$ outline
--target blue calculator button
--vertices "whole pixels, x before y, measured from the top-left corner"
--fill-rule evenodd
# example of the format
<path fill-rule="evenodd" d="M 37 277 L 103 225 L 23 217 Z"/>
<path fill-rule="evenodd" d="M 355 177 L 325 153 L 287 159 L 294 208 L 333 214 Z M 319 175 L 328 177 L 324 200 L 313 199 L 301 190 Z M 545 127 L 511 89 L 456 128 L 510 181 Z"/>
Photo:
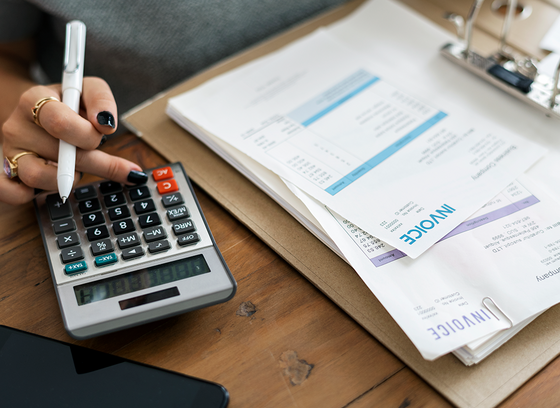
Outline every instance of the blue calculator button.
<path fill-rule="evenodd" d="M 69 264 L 65 266 L 65 274 L 70 275 L 87 270 L 87 265 L 85 261 L 82 261 L 70 264 Z"/>
<path fill-rule="evenodd" d="M 102 256 L 96 257 L 95 260 L 95 265 L 99 267 L 108 265 L 114 263 L 118 261 L 118 258 L 116 254 L 113 253 Z"/>

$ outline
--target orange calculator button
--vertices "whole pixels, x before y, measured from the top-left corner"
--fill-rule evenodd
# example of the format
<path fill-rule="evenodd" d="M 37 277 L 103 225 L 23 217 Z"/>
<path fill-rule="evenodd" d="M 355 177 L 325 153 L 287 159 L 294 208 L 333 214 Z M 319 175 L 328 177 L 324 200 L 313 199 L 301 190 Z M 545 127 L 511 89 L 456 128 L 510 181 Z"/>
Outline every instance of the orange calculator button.
<path fill-rule="evenodd" d="M 162 182 L 157 183 L 157 188 L 159 193 L 162 194 L 173 192 L 177 191 L 179 189 L 176 180 L 172 179 L 173 180 L 160 181 Z"/>
<path fill-rule="evenodd" d="M 171 168 L 172 167 L 163 167 L 165 168 L 161 168 L 153 170 L 152 172 L 154 180 L 157 181 L 168 179 L 173 177 L 173 172 Z"/>

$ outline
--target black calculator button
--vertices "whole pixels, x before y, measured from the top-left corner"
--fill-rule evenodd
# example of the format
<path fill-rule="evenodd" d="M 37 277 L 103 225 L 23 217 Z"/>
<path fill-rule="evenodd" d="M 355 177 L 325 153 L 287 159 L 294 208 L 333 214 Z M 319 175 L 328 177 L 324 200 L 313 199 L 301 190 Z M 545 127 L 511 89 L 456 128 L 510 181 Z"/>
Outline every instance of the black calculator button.
<path fill-rule="evenodd" d="M 121 205 L 126 203 L 126 199 L 123 193 L 121 192 L 117 192 L 119 193 L 114 193 L 104 196 L 104 202 L 107 208 L 108 207 L 113 207 Z"/>
<path fill-rule="evenodd" d="M 86 231 L 87 236 L 89 241 L 91 242 L 99 240 L 105 238 L 109 237 L 109 232 L 106 226 L 104 225 L 99 225 L 101 226 L 94 227 L 87 230 Z"/>
<path fill-rule="evenodd" d="M 149 243 L 167 237 L 167 234 L 164 227 L 160 226 L 155 226 L 143 230 L 144 239 Z"/>
<path fill-rule="evenodd" d="M 67 248 L 62 250 L 61 253 L 62 262 L 65 263 L 73 262 L 79 260 L 83 259 L 84 257 L 82 249 L 79 247 L 70 247 L 72 248 Z"/>
<path fill-rule="evenodd" d="M 140 186 L 142 187 L 134 187 L 129 189 L 129 194 L 131 201 L 135 201 L 147 198 L 151 196 L 149 188 L 145 186 Z"/>
<path fill-rule="evenodd" d="M 104 195 L 118 192 L 122 191 L 122 185 L 119 183 L 111 181 L 101 182 L 99 188 L 102 194 Z"/>
<path fill-rule="evenodd" d="M 153 200 L 151 199 L 146 199 L 148 200 L 141 201 L 134 203 L 134 209 L 137 215 L 144 214 L 150 212 L 155 211 L 155 205 Z"/>
<path fill-rule="evenodd" d="M 95 256 L 96 256 L 112 252 L 114 251 L 114 248 L 111 239 L 108 238 L 97 241 L 91 243 L 91 251 L 94 257 Z"/>
<path fill-rule="evenodd" d="M 124 218 L 130 217 L 130 213 L 129 208 L 125 205 L 121 205 L 123 206 L 120 206 L 108 209 L 108 214 L 111 221 L 115 221 Z"/>
<path fill-rule="evenodd" d="M 141 228 L 144 229 L 153 226 L 159 225 L 161 224 L 161 220 L 158 214 L 159 213 L 152 213 L 146 214 L 139 216 L 138 221 L 140 225 Z"/>
<path fill-rule="evenodd" d="M 120 249 L 122 249 L 138 245 L 140 244 L 140 240 L 138 236 L 135 232 L 128 234 L 118 237 L 117 241 Z"/>
<path fill-rule="evenodd" d="M 79 201 L 90 198 L 92 198 L 96 197 L 97 193 L 95 189 L 92 185 L 88 185 L 90 186 L 85 186 L 76 188 L 74 192 L 74 194 L 75 198 Z"/>
<path fill-rule="evenodd" d="M 82 220 L 85 228 L 88 228 L 97 225 L 105 223 L 105 219 L 101 211 L 98 211 L 93 213 L 84 215 L 82 216 Z"/>
<path fill-rule="evenodd" d="M 90 199 L 83 201 L 79 202 L 79 209 L 82 214 L 83 214 L 99 210 L 101 208 L 99 200 L 96 198 L 92 198 L 94 199 Z"/>
<path fill-rule="evenodd" d="M 76 227 L 74 220 L 72 218 L 66 219 L 59 221 L 53 223 L 53 229 L 55 234 L 61 234 L 67 232 L 73 231 L 77 228 Z"/>
<path fill-rule="evenodd" d="M 179 193 L 172 193 L 166 195 L 162 197 L 162 202 L 165 208 L 181 204 L 185 203 L 184 202 L 182 195 Z"/>
<path fill-rule="evenodd" d="M 189 215 L 188 209 L 184 206 L 180 206 L 180 207 L 168 209 L 167 211 L 167 215 L 168 219 L 172 222 L 177 220 L 180 219 L 188 217 Z"/>
<path fill-rule="evenodd" d="M 141 246 L 137 246 L 135 247 L 129 248 L 122 250 L 122 259 L 127 260 L 143 256 L 144 255 L 144 251 Z"/>
<path fill-rule="evenodd" d="M 196 229 L 192 220 L 190 219 L 183 221 L 174 223 L 173 226 L 173 230 L 176 236 L 178 236 L 192 232 Z"/>
<path fill-rule="evenodd" d="M 78 233 L 73 232 L 67 234 L 61 235 L 57 237 L 57 243 L 59 248 L 61 249 L 69 247 L 78 245 L 80 244 L 80 240 L 77 234 Z"/>
<path fill-rule="evenodd" d="M 113 223 L 113 230 L 116 235 L 118 235 L 130 232 L 135 231 L 135 227 L 133 221 L 129 218 L 119 221 Z"/>
<path fill-rule="evenodd" d="M 148 246 L 148 251 L 151 253 L 156 253 L 167 250 L 171 248 L 170 243 L 166 240 L 162 240 L 164 241 L 158 241 L 149 243 Z"/>
<path fill-rule="evenodd" d="M 63 218 L 67 218 L 72 216 L 72 211 L 68 199 L 64 204 L 58 193 L 47 195 L 46 200 L 47 207 L 52 220 L 58 220 Z"/>
<path fill-rule="evenodd" d="M 190 233 L 192 234 L 181 235 L 178 239 L 177 241 L 180 246 L 185 246 L 194 244 L 200 241 L 200 236 L 196 233 Z"/>

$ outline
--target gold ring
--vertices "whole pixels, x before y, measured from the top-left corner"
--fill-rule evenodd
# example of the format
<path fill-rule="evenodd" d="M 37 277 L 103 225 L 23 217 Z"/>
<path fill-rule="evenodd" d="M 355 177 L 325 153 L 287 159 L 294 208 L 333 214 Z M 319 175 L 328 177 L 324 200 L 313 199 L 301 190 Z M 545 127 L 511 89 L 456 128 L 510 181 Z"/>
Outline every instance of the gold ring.
<path fill-rule="evenodd" d="M 6 175 L 7 175 L 9 179 L 15 179 L 18 175 L 18 165 L 17 160 L 25 155 L 33 155 L 39 157 L 38 153 L 27 151 L 18 154 L 11 159 L 6 156 L 4 159 L 4 171 Z"/>
<path fill-rule="evenodd" d="M 56 101 L 59 102 L 58 98 L 52 97 L 46 97 L 39 100 L 32 109 L 33 119 L 36 124 L 41 127 L 42 127 L 41 122 L 40 124 L 39 117 L 40 109 L 47 103 L 52 101 Z"/>

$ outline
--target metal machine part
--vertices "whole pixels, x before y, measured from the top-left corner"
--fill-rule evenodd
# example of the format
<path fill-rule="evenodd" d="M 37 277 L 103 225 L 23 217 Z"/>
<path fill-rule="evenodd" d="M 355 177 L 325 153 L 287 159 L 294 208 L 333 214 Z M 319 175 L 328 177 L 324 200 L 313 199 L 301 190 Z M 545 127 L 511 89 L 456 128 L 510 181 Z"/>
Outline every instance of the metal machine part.
<path fill-rule="evenodd" d="M 548 116 L 560 119 L 560 99 L 558 95 L 558 85 L 560 74 L 560 62 L 557 66 L 553 77 L 544 74 L 539 72 L 535 60 L 528 55 L 519 55 L 507 46 L 507 37 L 518 6 L 516 0 L 509 0 L 500 38 L 500 48 L 490 56 L 484 57 L 471 49 L 472 35 L 473 26 L 481 6 L 484 0 L 475 0 L 472 5 L 466 21 L 459 15 L 452 13 L 447 13 L 443 16 L 455 25 L 459 42 L 445 44 L 440 51 L 442 55 L 460 66 L 477 75 L 490 83 L 543 112 Z"/>

